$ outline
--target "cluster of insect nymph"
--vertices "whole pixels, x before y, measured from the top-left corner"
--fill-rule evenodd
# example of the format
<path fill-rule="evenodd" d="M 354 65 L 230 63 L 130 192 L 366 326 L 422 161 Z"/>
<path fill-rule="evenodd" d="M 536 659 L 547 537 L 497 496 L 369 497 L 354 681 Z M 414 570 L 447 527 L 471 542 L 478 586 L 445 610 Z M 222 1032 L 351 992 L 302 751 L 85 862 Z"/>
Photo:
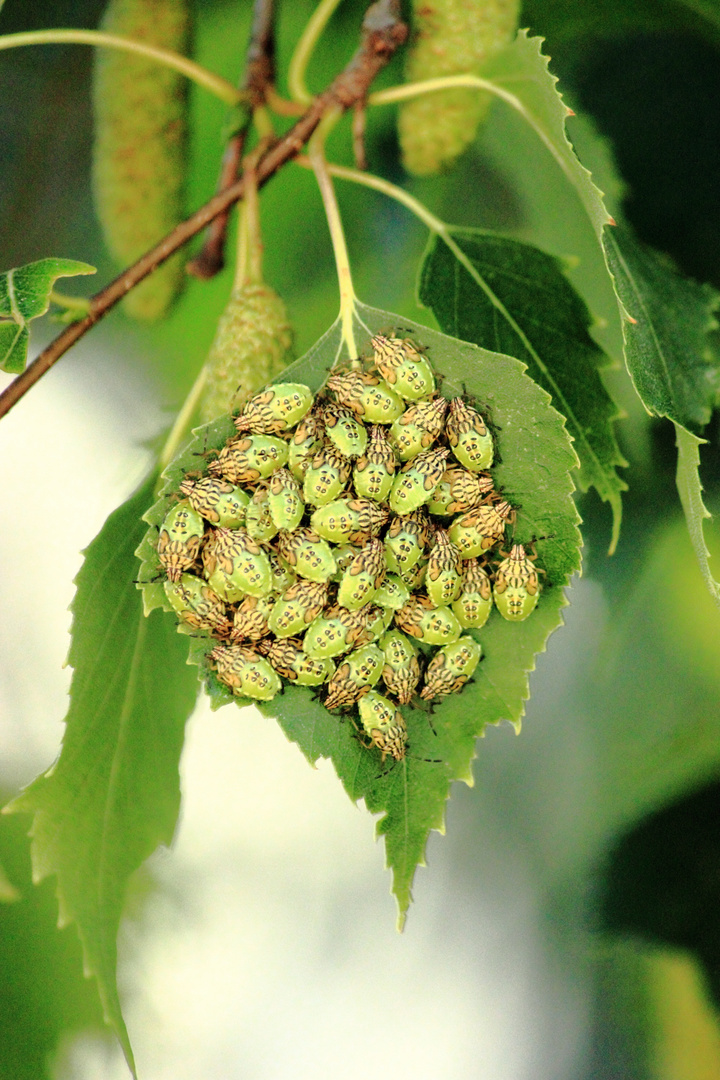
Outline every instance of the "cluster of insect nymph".
<path fill-rule="evenodd" d="M 494 455 L 493 435 L 481 413 L 460 395 L 450 400 L 440 394 L 426 351 L 412 340 L 391 334 L 371 338 L 372 355 L 334 370 L 317 396 L 304 384 L 276 383 L 248 400 L 234 422 L 237 431 L 207 464 L 205 475 L 186 474 L 159 531 L 157 553 L 167 579 L 163 584 L 169 603 L 186 626 L 218 639 L 207 658 L 218 679 L 239 698 L 269 701 L 287 684 L 317 688 L 326 710 L 359 711 L 358 738 L 399 762 L 407 753 L 407 726 L 399 705 L 428 703 L 463 690 L 483 655 L 477 633 L 494 607 L 509 622 L 524 621 L 537 605 L 540 589 L 534 558 L 520 543 L 503 552 L 506 527 L 515 523 L 515 510 L 495 488 L 490 471 Z"/>

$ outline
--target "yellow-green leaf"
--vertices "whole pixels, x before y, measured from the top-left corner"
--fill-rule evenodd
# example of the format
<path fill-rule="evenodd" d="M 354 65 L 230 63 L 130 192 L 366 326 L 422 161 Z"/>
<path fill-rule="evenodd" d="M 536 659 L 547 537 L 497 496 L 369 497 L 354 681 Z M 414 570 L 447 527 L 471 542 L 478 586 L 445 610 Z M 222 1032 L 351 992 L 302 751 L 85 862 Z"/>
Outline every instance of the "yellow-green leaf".
<path fill-rule="evenodd" d="M 95 268 L 85 263 L 69 259 L 45 258 L 0 274 L 0 369 L 14 373 L 22 373 L 26 364 L 29 339 L 28 322 L 48 312 L 53 287 L 58 278 L 96 273 Z"/>

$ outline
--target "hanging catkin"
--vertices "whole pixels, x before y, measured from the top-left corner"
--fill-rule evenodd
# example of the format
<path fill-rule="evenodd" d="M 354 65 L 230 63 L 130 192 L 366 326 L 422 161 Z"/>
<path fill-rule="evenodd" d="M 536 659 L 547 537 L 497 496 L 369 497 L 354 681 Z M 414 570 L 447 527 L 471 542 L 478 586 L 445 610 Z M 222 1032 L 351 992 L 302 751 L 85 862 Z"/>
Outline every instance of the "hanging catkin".
<path fill-rule="evenodd" d="M 292 330 L 283 301 L 271 287 L 263 283 L 244 284 L 234 290 L 219 321 L 215 338 L 206 362 L 207 381 L 199 409 L 203 423 L 237 407 L 257 390 L 279 374 L 292 358 Z"/>
<path fill-rule="evenodd" d="M 406 64 L 406 76 L 409 82 L 453 74 L 476 71 L 481 63 L 511 40 L 516 30 L 519 14 L 519 0 L 413 0 L 413 40 Z M 473 89 L 452 89 L 412 99 L 401 106 L 398 123 L 403 164 L 409 172 L 419 175 L 430 175 L 450 166 L 474 139 L 477 128 L 489 105 L 489 96 Z"/>
<path fill-rule="evenodd" d="M 183 190 L 186 165 L 186 127 L 187 79 L 160 63 L 117 49 L 98 49 L 95 67 L 93 92 L 95 121 L 93 183 L 96 208 L 110 253 L 122 268 L 135 261 L 183 219 Z M 104 31 L 185 53 L 188 47 L 190 20 L 187 0 L 110 0 L 101 25 Z M 176 254 L 129 294 L 124 301 L 126 311 L 138 319 L 153 320 L 163 316 L 182 286 L 184 277 L 183 254 Z"/>

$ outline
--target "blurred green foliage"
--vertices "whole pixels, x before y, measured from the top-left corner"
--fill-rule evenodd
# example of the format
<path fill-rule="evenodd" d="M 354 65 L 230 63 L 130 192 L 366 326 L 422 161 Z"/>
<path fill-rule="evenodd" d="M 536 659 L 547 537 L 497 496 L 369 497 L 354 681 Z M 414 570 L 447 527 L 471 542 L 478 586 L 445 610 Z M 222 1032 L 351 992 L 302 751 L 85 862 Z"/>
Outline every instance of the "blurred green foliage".
<path fill-rule="evenodd" d="M 57 903 L 52 880 L 35 887 L 31 877 L 27 816 L 0 818 L 0 863 L 17 894 L 17 899 L 5 902 L 0 898 L 0 1080 L 40 1080 L 51 1075 L 50 1067 L 60 1042 L 74 1032 L 103 1028 L 102 1014 L 94 983 L 84 979 L 80 944 L 74 927 L 57 929 Z M 5 790 L 0 797 L 4 804 L 11 793 Z"/>

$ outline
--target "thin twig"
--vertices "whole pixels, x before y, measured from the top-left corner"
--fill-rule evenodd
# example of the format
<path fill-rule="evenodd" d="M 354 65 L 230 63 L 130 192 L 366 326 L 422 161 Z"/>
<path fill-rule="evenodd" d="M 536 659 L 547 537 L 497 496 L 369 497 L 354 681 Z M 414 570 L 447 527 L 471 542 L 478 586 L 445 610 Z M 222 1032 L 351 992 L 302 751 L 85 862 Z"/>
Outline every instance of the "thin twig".
<path fill-rule="evenodd" d="M 190 275 L 202 280 L 210 280 L 225 267 L 225 247 L 230 211 L 229 207 L 212 221 L 202 248 L 186 265 L 186 272 Z M 217 190 L 221 192 L 225 191 L 236 181 L 247 134 L 247 127 L 229 139 L 223 156 Z"/>
<path fill-rule="evenodd" d="M 217 191 L 221 192 L 228 189 L 238 178 L 239 169 L 252 116 L 252 110 L 265 103 L 268 86 L 274 82 L 275 75 L 274 6 L 273 0 L 255 0 L 253 18 L 246 58 L 245 72 L 241 88 L 249 94 L 249 107 L 242 127 L 229 139 L 223 157 Z M 203 280 L 209 280 L 224 268 L 226 239 L 230 208 L 217 216 L 210 225 L 206 239 L 199 253 L 186 264 L 187 273 Z"/>
<path fill-rule="evenodd" d="M 357 101 L 353 108 L 352 137 L 353 135 L 353 150 L 356 168 L 359 170 L 367 170 L 368 166 L 365 148 L 366 116 L 366 101 Z"/>
<path fill-rule="evenodd" d="M 268 105 L 273 112 L 281 116 L 297 116 L 302 115 L 305 110 L 305 106 L 301 103 L 292 101 L 283 97 L 279 94 L 274 86 L 270 85 L 267 89 L 266 97 Z"/>
<path fill-rule="evenodd" d="M 297 155 L 315 130 L 325 113 L 333 109 L 346 110 L 365 97 L 372 81 L 407 37 L 407 26 L 400 20 L 398 0 L 379 0 L 368 9 L 363 24 L 362 44 L 344 70 L 321 95 L 317 97 L 296 124 L 270 148 L 257 165 L 257 186 L 263 186 L 280 167 Z M 91 299 L 91 310 L 86 318 L 66 328 L 0 395 L 0 417 L 6 414 L 21 398 L 60 358 L 64 353 L 114 307 L 127 293 L 219 215 L 243 197 L 245 182 L 241 177 L 231 187 L 217 194 L 186 220 L 172 230 L 164 239 Z"/>
<path fill-rule="evenodd" d="M 247 53 L 246 72 L 243 89 L 249 91 L 253 107 L 265 104 L 267 87 L 275 82 L 275 61 L 274 8 L 273 0 L 255 0 L 250 40 Z"/>

